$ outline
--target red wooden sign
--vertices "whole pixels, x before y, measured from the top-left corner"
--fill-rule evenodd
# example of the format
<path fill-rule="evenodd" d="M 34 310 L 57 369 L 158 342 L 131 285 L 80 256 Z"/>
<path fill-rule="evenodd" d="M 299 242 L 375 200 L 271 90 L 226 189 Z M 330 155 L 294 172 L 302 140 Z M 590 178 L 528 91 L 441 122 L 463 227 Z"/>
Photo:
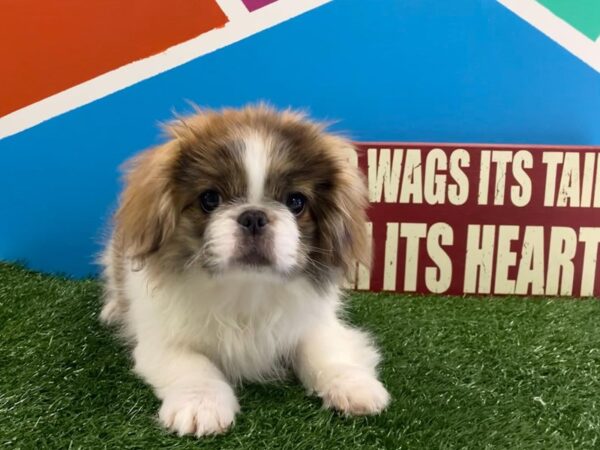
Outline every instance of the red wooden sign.
<path fill-rule="evenodd" d="M 373 237 L 373 266 L 370 274 L 360 266 L 353 287 L 377 291 L 453 294 L 490 294 L 600 296 L 600 281 L 598 259 L 600 236 L 600 147 L 583 147 L 394 143 L 359 143 L 358 163 L 367 175 L 371 205 L 369 229 Z"/>

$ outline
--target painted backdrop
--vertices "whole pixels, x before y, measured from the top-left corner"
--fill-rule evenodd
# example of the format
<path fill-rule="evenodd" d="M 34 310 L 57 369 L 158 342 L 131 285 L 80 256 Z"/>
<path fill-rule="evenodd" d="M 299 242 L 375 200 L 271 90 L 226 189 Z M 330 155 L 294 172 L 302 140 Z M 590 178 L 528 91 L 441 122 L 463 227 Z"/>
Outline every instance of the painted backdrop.
<path fill-rule="evenodd" d="M 600 4 L 595 0 L 573 2 L 566 0 L 462 0 L 454 2 L 398 0 L 145 0 L 61 1 L 24 0 L 0 4 L 0 132 L 0 259 L 25 261 L 33 268 L 82 276 L 96 272 L 93 260 L 119 187 L 117 167 L 127 157 L 160 141 L 158 123 L 189 110 L 187 100 L 211 107 L 234 106 L 265 99 L 278 106 L 308 108 L 315 118 L 339 120 L 333 128 L 361 141 L 471 142 L 574 145 L 600 145 Z"/>

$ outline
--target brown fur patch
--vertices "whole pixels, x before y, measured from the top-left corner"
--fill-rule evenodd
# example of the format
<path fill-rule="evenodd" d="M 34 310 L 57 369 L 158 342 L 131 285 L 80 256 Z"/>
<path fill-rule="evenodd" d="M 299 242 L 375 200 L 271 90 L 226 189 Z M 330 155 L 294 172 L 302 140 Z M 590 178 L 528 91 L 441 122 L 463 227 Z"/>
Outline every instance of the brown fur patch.
<path fill-rule="evenodd" d="M 178 141 L 171 141 L 159 147 L 144 152 L 130 161 L 126 166 L 126 187 L 121 197 L 120 205 L 115 217 L 115 233 L 116 243 L 119 252 L 123 249 L 125 254 L 133 258 L 143 258 L 156 251 L 174 232 L 178 221 L 180 202 L 176 194 L 171 174 L 174 165 L 180 154 L 180 147 Z"/>

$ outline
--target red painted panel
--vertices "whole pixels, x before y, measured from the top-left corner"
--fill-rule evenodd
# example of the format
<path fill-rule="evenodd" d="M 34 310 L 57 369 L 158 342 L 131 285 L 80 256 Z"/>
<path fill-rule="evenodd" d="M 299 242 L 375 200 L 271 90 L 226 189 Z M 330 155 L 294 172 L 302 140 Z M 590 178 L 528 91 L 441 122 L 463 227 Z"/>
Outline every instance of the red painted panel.
<path fill-rule="evenodd" d="M 374 240 L 374 262 L 370 279 L 363 280 L 363 289 L 405 292 L 458 294 L 469 293 L 483 294 L 600 295 L 600 147 L 569 147 L 410 143 L 359 143 L 359 164 L 368 176 L 371 199 L 370 215 Z M 492 225 L 486 243 L 482 237 L 484 225 Z M 376 180 L 386 171 L 389 175 L 387 185 Z M 476 248 L 492 249 L 486 257 Z M 406 251 L 410 240 L 418 251 Z M 416 285 L 412 286 L 411 272 L 415 274 Z M 487 176 L 489 181 L 487 188 L 483 188 Z M 453 174 L 448 168 L 453 160 Z M 475 280 L 471 286 L 465 278 Z M 489 157 L 489 170 L 484 162 Z M 474 252 L 467 256 L 469 246 Z M 389 152 L 389 164 L 384 160 Z M 391 245 L 396 237 L 398 245 Z M 486 289 L 486 278 L 491 288 Z M 390 242 L 386 253 L 386 242 Z"/>
<path fill-rule="evenodd" d="M 36 0 L 10 0 L 0 3 L 0 58 L 2 65 L 0 72 L 0 116 L 8 113 L 128 63 L 161 52 L 169 47 L 192 38 L 214 28 L 223 26 L 227 22 L 227 18 L 214 0 L 60 0 L 56 1 Z"/>

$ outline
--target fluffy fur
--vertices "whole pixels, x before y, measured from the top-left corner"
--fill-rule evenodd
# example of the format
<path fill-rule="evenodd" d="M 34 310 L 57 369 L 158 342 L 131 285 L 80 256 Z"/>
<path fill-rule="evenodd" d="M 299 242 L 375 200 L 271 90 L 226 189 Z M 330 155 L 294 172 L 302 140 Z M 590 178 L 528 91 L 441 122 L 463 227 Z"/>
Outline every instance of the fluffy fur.
<path fill-rule="evenodd" d="M 343 276 L 353 269 L 357 261 L 369 263 L 369 245 L 365 228 L 366 188 L 360 173 L 345 159 L 351 143 L 325 132 L 323 127 L 294 112 L 277 112 L 261 105 L 240 110 L 198 111 L 195 115 L 175 121 L 167 128 L 171 139 L 163 145 L 140 154 L 127 165 L 125 187 L 115 219 L 113 235 L 103 255 L 106 295 L 101 317 L 106 322 L 119 324 L 133 346 L 134 369 L 153 389 L 162 402 L 158 417 L 165 427 L 181 435 L 194 434 L 198 436 L 220 433 L 230 428 L 240 408 L 232 386 L 244 380 L 261 381 L 279 379 L 292 369 L 309 392 L 320 396 L 326 406 L 348 414 L 375 414 L 385 409 L 390 397 L 376 376 L 379 356 L 368 335 L 345 324 L 339 317 L 341 295 L 339 284 Z M 214 202 L 207 206 L 204 195 Z"/>

